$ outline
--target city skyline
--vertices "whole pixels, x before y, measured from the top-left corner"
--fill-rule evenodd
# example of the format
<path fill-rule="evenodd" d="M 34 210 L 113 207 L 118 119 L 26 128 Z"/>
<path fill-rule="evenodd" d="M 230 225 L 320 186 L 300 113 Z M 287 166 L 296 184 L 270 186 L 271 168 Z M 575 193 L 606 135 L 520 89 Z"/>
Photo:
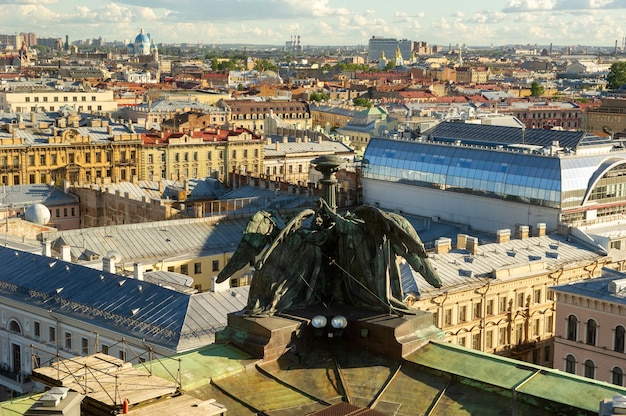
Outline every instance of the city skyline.
<path fill-rule="evenodd" d="M 4 33 L 35 32 L 39 38 L 69 36 L 70 40 L 101 38 L 107 41 L 132 41 L 142 27 L 158 43 L 246 44 L 283 45 L 294 36 L 300 36 L 302 45 L 365 45 L 373 35 L 426 41 L 433 45 L 463 44 L 481 46 L 515 44 L 612 46 L 617 42 L 622 47 L 626 33 L 620 25 L 626 16 L 626 0 L 505 0 L 464 2 L 456 0 L 425 6 L 415 2 L 392 0 L 383 3 L 372 0 L 363 0 L 358 3 L 346 0 L 313 0 L 306 2 L 295 0 L 244 0 L 232 1 L 156 0 L 149 2 L 142 0 L 97 1 L 93 0 L 0 0 L 5 12 Z"/>

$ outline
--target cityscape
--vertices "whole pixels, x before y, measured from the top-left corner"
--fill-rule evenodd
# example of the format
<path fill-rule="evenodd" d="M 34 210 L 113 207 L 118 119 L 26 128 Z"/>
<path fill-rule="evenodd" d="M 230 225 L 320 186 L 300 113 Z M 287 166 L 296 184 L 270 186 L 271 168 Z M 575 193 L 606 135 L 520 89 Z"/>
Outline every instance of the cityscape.
<path fill-rule="evenodd" d="M 389 12 L 377 12 L 375 2 L 314 1 L 303 7 L 291 1 L 261 2 L 268 10 L 245 0 L 235 8 L 212 1 L 201 11 L 184 1 L 177 10 L 163 0 L 149 8 L 130 0 L 117 3 L 7 3 L 17 19 L 0 32 L 0 406 L 6 414 L 345 415 L 526 415 L 607 415 L 626 414 L 626 34 L 607 24 L 602 37 L 587 25 L 588 36 L 560 32 L 586 12 L 589 21 L 618 19 L 623 10 L 613 1 L 576 8 L 577 2 L 502 1 L 488 7 L 452 5 L 465 12 L 407 9 L 393 1 Z M 550 27 L 543 33 L 528 23 L 526 35 L 517 25 L 521 18 Z M 201 21 L 212 13 L 215 19 L 200 30 Z M 39 24 L 27 21 L 35 12 L 42 16 Z M 169 17 L 181 30 L 163 24 Z"/>

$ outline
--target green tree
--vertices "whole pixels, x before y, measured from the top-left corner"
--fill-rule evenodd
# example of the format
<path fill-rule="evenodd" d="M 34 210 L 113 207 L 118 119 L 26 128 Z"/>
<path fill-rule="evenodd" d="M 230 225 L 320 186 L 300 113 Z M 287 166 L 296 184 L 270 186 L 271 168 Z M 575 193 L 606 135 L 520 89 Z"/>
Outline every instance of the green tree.
<path fill-rule="evenodd" d="M 364 97 L 358 97 L 353 99 L 353 104 L 356 106 L 365 107 L 370 108 L 372 105 L 371 101 L 368 99 Z"/>
<path fill-rule="evenodd" d="M 315 102 L 323 101 L 327 101 L 329 98 L 327 94 L 318 92 L 314 92 L 310 94 L 309 99 L 311 101 L 317 101 Z"/>
<path fill-rule="evenodd" d="M 617 89 L 626 83 L 626 61 L 612 63 L 610 69 L 606 79 L 607 81 L 607 89 Z"/>
<path fill-rule="evenodd" d="M 260 72 L 266 71 L 267 70 L 276 71 L 277 67 L 274 63 L 267 59 L 260 59 L 255 62 L 254 69 Z"/>
<path fill-rule="evenodd" d="M 544 94 L 544 87 L 540 85 L 537 81 L 534 81 L 531 85 L 531 96 L 534 97 L 538 97 Z"/>

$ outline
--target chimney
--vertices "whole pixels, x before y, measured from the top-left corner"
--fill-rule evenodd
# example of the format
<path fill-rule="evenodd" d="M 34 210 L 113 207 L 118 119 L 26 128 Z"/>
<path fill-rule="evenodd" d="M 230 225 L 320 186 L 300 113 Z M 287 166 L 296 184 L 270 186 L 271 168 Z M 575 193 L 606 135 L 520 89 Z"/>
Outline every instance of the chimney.
<path fill-rule="evenodd" d="M 228 279 L 225 281 L 221 283 L 217 283 L 217 276 L 212 276 L 211 279 L 211 286 L 210 291 L 213 292 L 219 292 L 227 290 L 230 288 L 229 281 Z"/>
<path fill-rule="evenodd" d="M 71 254 L 70 249 L 71 249 L 70 245 L 69 245 L 66 244 L 61 246 L 61 260 L 68 262 L 71 262 Z"/>
<path fill-rule="evenodd" d="M 113 133 L 113 127 L 109 125 L 108 127 L 107 125 L 107 133 L 108 135 L 112 135 Z"/>
<path fill-rule="evenodd" d="M 505 243 L 510 241 L 510 233 L 511 235 L 510 229 L 500 229 L 502 230 L 497 230 L 496 235 L 496 243 L 501 244 L 501 243 Z"/>
<path fill-rule="evenodd" d="M 42 244 L 42 255 L 46 257 L 52 257 L 51 248 L 51 243 L 48 241 L 43 241 Z"/>
<path fill-rule="evenodd" d="M 527 239 L 529 236 L 529 227 L 526 225 L 518 225 L 520 224 L 516 225 L 516 233 L 515 237 L 520 240 Z"/>
<path fill-rule="evenodd" d="M 456 248 L 460 250 L 462 250 L 466 249 L 467 242 L 468 236 L 465 234 L 458 234 L 457 237 L 457 244 Z"/>
<path fill-rule="evenodd" d="M 479 244 L 478 239 L 477 237 L 467 237 L 466 246 L 467 251 L 472 255 L 474 255 L 474 256 L 478 254 L 478 248 Z"/>
<path fill-rule="evenodd" d="M 141 281 L 145 280 L 144 279 L 143 276 L 143 270 L 141 269 L 141 265 L 139 262 L 135 262 L 133 265 L 134 269 L 134 279 Z"/>
<path fill-rule="evenodd" d="M 451 239 L 446 237 L 442 237 L 435 241 L 435 254 L 443 254 L 448 253 L 451 249 L 452 244 L 452 240 Z"/>
<path fill-rule="evenodd" d="M 275 150 L 278 151 L 280 150 L 280 144 L 277 140 L 275 143 Z"/>
<path fill-rule="evenodd" d="M 288 143 L 288 138 L 287 136 L 283 136 L 282 142 L 284 143 Z"/>
<path fill-rule="evenodd" d="M 537 226 L 537 237 L 544 237 L 546 234 L 546 224 L 544 223 L 538 223 Z"/>
<path fill-rule="evenodd" d="M 116 272 L 115 261 L 115 257 L 111 256 L 113 257 L 103 257 L 103 271 L 110 273 L 114 273 Z"/>

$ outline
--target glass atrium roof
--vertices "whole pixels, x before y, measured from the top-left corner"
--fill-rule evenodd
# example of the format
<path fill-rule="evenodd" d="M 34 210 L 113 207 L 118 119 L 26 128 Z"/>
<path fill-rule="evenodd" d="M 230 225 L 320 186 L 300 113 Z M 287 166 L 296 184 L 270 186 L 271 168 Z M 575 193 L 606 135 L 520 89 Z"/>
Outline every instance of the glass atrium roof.
<path fill-rule="evenodd" d="M 625 152 L 585 156 L 567 155 L 553 156 L 480 146 L 465 146 L 442 143 L 372 138 L 369 143 L 364 155 L 363 177 L 439 189 L 466 193 L 561 209 L 564 196 L 576 195 L 577 201 L 568 201 L 568 206 L 581 205 L 583 196 L 593 183 L 593 178 L 603 173 L 605 168 L 619 162 L 626 163 Z M 576 133 L 582 137 L 584 133 Z"/>

